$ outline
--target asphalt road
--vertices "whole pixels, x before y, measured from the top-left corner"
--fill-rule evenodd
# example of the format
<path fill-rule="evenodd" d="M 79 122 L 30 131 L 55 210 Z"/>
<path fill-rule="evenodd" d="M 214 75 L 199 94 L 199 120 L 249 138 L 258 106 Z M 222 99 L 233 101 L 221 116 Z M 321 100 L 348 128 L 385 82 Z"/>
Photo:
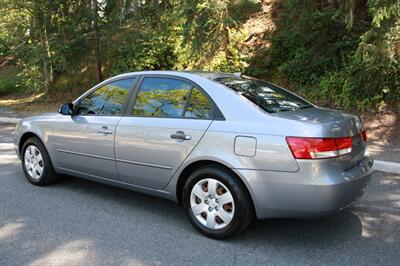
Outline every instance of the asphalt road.
<path fill-rule="evenodd" d="M 48 187 L 35 187 L 26 180 L 12 146 L 12 127 L 2 124 L 0 131 L 0 265 L 156 265 L 211 264 L 215 265 L 230 264 L 248 265 L 253 264 L 338 264 L 399 265 L 400 259 L 400 176 L 375 172 L 370 190 L 361 200 L 352 206 L 333 216 L 315 220 L 291 220 L 285 219 L 258 221 L 247 230 L 233 239 L 222 241 L 209 239 L 197 233 L 187 220 L 181 208 L 172 202 L 108 186 L 74 178 L 70 178 L 58 184 Z"/>

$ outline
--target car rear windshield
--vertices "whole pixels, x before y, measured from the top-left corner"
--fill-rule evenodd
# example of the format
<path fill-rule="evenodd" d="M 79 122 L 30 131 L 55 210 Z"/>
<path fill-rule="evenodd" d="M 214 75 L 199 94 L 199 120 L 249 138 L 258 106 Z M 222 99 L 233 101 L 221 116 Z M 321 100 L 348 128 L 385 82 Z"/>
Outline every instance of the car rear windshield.
<path fill-rule="evenodd" d="M 287 111 L 293 111 L 313 107 L 312 105 L 288 91 L 266 82 L 260 80 L 235 77 L 221 77 L 214 80 L 234 90 L 267 112 L 272 113 Z"/>

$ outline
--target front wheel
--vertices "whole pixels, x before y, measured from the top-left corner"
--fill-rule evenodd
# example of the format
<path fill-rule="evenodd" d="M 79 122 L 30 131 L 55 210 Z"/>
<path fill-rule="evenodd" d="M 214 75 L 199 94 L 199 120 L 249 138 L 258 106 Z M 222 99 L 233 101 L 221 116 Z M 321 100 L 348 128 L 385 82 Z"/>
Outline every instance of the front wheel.
<path fill-rule="evenodd" d="M 215 166 L 207 166 L 194 171 L 189 177 L 184 187 L 183 196 L 183 204 L 190 221 L 196 229 L 207 236 L 219 239 L 228 238 L 245 229 L 253 219 L 254 213 L 252 203 L 248 193 L 246 189 L 236 176 L 222 168 Z"/>
<path fill-rule="evenodd" d="M 56 181 L 58 176 L 53 167 L 50 160 L 49 156 L 45 147 L 39 139 L 35 137 L 30 138 L 23 144 L 21 158 L 22 162 L 22 166 L 26 177 L 32 184 L 42 186 L 50 184 Z"/>

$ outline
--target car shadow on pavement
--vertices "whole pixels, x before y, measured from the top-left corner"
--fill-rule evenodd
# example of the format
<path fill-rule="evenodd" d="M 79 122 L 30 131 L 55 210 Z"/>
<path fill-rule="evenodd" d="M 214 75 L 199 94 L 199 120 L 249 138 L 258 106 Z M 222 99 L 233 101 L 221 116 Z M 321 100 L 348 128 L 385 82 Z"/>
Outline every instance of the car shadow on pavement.
<path fill-rule="evenodd" d="M 309 220 L 273 219 L 254 222 L 249 228 L 234 238 L 222 241 L 207 238 L 196 231 L 186 218 L 182 208 L 170 201 L 90 181 L 70 177 L 59 183 L 48 187 L 31 187 L 30 191 L 41 201 L 41 197 L 53 198 L 55 202 L 48 202 L 48 207 L 55 216 L 60 216 L 61 221 L 55 219 L 59 224 L 53 224 L 54 220 L 48 219 L 39 220 L 26 212 L 12 223 L 0 226 L 0 236 L 4 226 L 16 232 L 13 236 L 5 238 L 6 243 L 17 243 L 21 241 L 25 248 L 36 238 L 44 236 L 49 243 L 43 246 L 38 245 L 34 247 L 34 254 L 19 261 L 23 264 L 44 265 L 62 261 L 61 265 L 90 264 L 100 261 L 118 265 L 123 264 L 172 264 L 185 261 L 199 261 L 206 264 L 225 264 L 229 263 L 248 264 L 266 264 L 270 256 L 276 259 L 274 263 L 344 262 L 356 262 L 361 257 L 373 256 L 368 253 L 372 246 L 378 246 L 394 257 L 397 244 L 400 240 L 398 235 L 393 235 L 391 239 L 385 238 L 392 232 L 380 229 L 380 224 L 387 222 L 381 220 L 387 215 L 397 215 L 391 210 L 370 211 L 364 207 L 370 202 L 359 203 L 336 214 L 325 218 Z M 217 256 L 204 256 L 202 252 L 197 253 L 198 248 L 211 255 L 216 250 L 225 250 L 227 261 L 219 261 Z M 18 258 L 20 250 L 11 246 L 6 254 L 11 258 Z M 30 186 L 21 174 L 17 177 L 19 186 Z M 58 210 L 53 208 L 59 204 L 67 206 L 64 211 L 60 205 Z M 29 228 L 33 220 L 37 227 Z M 351 255 L 357 253 L 358 258 Z M 396 194 L 397 185 L 393 190 Z"/>
<path fill-rule="evenodd" d="M 224 240 L 233 244 L 237 242 L 272 241 L 295 242 L 299 240 L 304 241 L 316 246 L 321 246 L 321 243 L 330 240 L 323 245 L 335 245 L 335 242 L 352 240 L 353 241 L 362 237 L 362 226 L 359 216 L 353 212 L 352 207 L 330 216 L 317 219 L 278 219 L 256 220 L 250 225 L 250 227 L 232 239 Z M 153 213 L 153 216 L 158 216 L 164 221 L 173 221 L 173 225 L 182 228 L 191 233 L 197 234 L 201 237 L 205 238 L 196 231 L 190 224 L 185 215 L 182 207 L 171 201 L 99 183 L 72 177 L 68 177 L 65 181 L 55 185 L 74 192 L 75 193 L 83 193 L 97 199 L 91 200 L 112 202 L 122 208 L 126 207 L 134 211 L 147 211 Z M 155 220 L 149 222 L 159 223 Z"/>

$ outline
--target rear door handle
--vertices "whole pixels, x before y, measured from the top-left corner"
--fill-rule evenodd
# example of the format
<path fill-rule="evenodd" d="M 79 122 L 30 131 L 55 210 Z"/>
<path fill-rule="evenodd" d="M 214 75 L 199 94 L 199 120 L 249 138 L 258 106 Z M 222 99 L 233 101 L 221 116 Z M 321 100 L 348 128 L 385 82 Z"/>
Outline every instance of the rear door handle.
<path fill-rule="evenodd" d="M 109 135 L 107 134 L 111 134 L 114 132 L 111 130 L 109 130 L 107 126 L 103 126 L 101 130 L 100 128 L 97 132 L 100 134 Z"/>
<path fill-rule="evenodd" d="M 184 135 L 186 134 L 182 131 L 178 131 L 174 134 L 172 134 L 169 136 L 173 139 L 189 140 L 191 140 L 191 136 L 189 135 Z"/>

